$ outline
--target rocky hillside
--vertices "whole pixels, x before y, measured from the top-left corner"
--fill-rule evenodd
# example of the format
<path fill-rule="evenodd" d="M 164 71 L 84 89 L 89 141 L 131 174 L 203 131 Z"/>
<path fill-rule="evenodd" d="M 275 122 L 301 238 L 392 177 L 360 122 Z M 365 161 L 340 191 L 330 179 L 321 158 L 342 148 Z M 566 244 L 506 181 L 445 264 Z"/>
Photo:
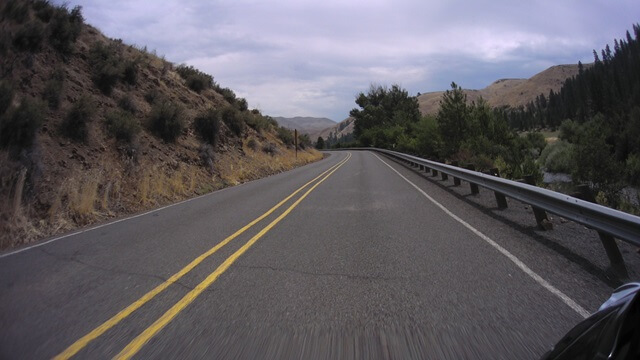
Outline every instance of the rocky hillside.
<path fill-rule="evenodd" d="M 498 80 L 485 88 L 480 90 L 464 90 L 467 96 L 468 101 L 474 101 L 482 96 L 490 105 L 495 107 L 504 106 L 516 107 L 525 105 L 536 98 L 539 94 L 548 94 L 550 90 L 558 91 L 562 86 L 566 79 L 578 74 L 578 64 L 574 65 L 561 65 L 553 66 L 535 75 L 529 79 L 504 79 Z M 434 114 L 438 112 L 440 100 L 444 91 L 423 93 L 418 98 L 420 110 L 423 114 Z"/>
<path fill-rule="evenodd" d="M 309 136 L 312 141 L 317 141 L 318 137 L 321 137 L 331 145 L 336 142 L 343 140 L 343 142 L 352 140 L 352 136 L 354 125 L 354 118 L 350 117 L 332 126 L 311 134 Z"/>
<path fill-rule="evenodd" d="M 281 127 L 271 118 L 249 109 L 245 100 L 236 97 L 233 91 L 217 84 L 211 76 L 191 67 L 174 64 L 148 51 L 105 36 L 84 22 L 80 8 L 69 9 L 43 0 L 12 0 L 0 2 L 0 249 L 11 247 L 99 221 L 140 211 L 267 175 L 320 159 L 322 155 L 309 147 L 295 160 L 292 133 Z"/>

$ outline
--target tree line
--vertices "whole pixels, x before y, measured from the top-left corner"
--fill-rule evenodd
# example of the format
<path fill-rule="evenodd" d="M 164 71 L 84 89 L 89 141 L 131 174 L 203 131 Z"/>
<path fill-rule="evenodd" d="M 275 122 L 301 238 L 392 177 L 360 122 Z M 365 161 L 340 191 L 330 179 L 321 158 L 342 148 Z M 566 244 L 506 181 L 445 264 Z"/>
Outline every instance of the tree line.
<path fill-rule="evenodd" d="M 590 66 L 579 65 L 579 74 L 566 80 L 560 91 L 539 96 L 525 107 L 513 108 L 492 108 L 482 99 L 469 103 L 462 89 L 455 82 L 444 94 L 437 114 L 421 116 L 417 99 L 399 86 L 372 85 L 367 93 L 360 93 L 356 98 L 357 107 L 349 113 L 355 120 L 354 134 L 357 146 L 370 146 L 396 150 L 443 162 L 454 162 L 461 165 L 472 164 L 479 170 L 497 168 L 503 176 L 516 179 L 530 174 L 541 180 L 541 170 L 570 173 L 576 183 L 587 183 L 601 195 L 601 201 L 614 206 L 618 206 L 620 190 L 628 184 L 640 186 L 640 25 L 633 25 L 633 36 L 627 31 L 625 39 L 614 40 L 614 51 L 608 45 L 601 53 L 601 57 L 594 51 L 594 64 Z M 559 140 L 548 144 L 540 130 L 559 131 Z"/>

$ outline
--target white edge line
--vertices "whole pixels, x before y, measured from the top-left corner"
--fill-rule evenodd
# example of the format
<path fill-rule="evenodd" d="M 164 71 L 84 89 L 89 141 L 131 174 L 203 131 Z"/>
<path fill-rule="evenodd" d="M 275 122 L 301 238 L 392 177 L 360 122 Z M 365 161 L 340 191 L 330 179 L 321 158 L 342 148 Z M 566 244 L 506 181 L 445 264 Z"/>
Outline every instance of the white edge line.
<path fill-rule="evenodd" d="M 257 181 L 266 179 L 286 172 L 276 173 L 265 177 L 249 181 L 220 189 L 191 198 L 150 210 L 143 213 L 137 214 L 101 224 L 78 231 L 73 232 L 60 236 L 35 244 L 19 249 L 0 254 L 0 259 L 14 255 L 36 248 L 40 247 L 59 240 L 77 235 L 121 222 L 134 219 L 143 216 L 175 206 L 192 201 L 224 191 L 237 188 Z M 289 170 L 290 171 L 301 168 L 308 165 L 314 164 L 315 163 L 311 163 Z M 323 157 L 320 161 L 327 159 Z"/>
<path fill-rule="evenodd" d="M 505 256 L 524 272 L 539 284 L 562 300 L 568 306 L 584 318 L 590 317 L 591 313 L 586 310 L 565 294 L 547 281 L 531 269 L 514 255 L 493 240 L 453 213 L 444 206 L 434 199 L 420 188 L 375 154 L 372 154 L 384 164 L 392 170 L 399 176 L 415 188 L 419 192 L 448 215 L 460 223 L 482 239 L 488 243 Z"/>

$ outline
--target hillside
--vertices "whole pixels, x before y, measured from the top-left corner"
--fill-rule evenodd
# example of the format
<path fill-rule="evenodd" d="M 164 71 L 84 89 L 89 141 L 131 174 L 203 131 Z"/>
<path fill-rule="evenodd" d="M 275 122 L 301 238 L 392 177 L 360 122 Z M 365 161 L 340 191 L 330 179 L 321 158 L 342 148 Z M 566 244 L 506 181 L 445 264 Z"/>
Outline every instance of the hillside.
<path fill-rule="evenodd" d="M 339 140 L 351 139 L 354 127 L 354 119 L 350 117 L 330 127 L 309 135 L 310 139 L 313 141 L 317 141 L 318 137 L 322 137 L 326 141 L 328 141 L 328 145 L 331 145 Z"/>
<path fill-rule="evenodd" d="M 508 106 L 513 107 L 523 106 L 535 99 L 538 95 L 543 94 L 547 95 L 550 90 L 558 91 L 562 86 L 566 79 L 578 74 L 578 64 L 575 65 L 561 65 L 553 66 L 539 73 L 528 79 L 504 79 L 498 80 L 483 89 L 477 90 L 464 89 L 464 92 L 467 96 L 468 101 L 476 101 L 479 97 L 483 97 L 492 107 Z M 444 91 L 423 93 L 418 98 L 420 110 L 423 114 L 434 114 L 438 112 L 440 100 Z"/>
<path fill-rule="evenodd" d="M 273 117 L 280 125 L 285 127 L 291 130 L 297 129 L 299 133 L 311 135 L 318 132 L 330 127 L 334 126 L 336 122 L 327 118 L 301 117 L 286 118 L 284 117 Z"/>
<path fill-rule="evenodd" d="M 541 94 L 548 94 L 551 89 L 558 91 L 567 78 L 577 75 L 578 71 L 578 65 L 557 65 L 549 68 L 535 75 L 529 79 L 500 79 L 483 89 L 479 90 L 464 89 L 468 102 L 475 101 L 482 96 L 492 107 L 507 106 L 516 107 L 525 105 Z M 342 138 L 350 142 L 353 131 L 353 118 L 348 118 L 339 123 L 316 132 L 311 132 L 309 135 L 312 141 L 316 141 L 319 136 L 326 140 L 331 138 L 330 145 Z M 418 96 L 419 107 L 422 114 L 433 114 L 437 113 L 444 90 L 422 94 Z"/>
<path fill-rule="evenodd" d="M 69 9 L 52 5 L 47 1 L 12 1 L 0 2 L 0 250 L 107 219 L 137 212 L 286 170 L 322 158 L 321 153 L 307 148 L 295 159 L 291 133 L 256 110 L 248 110 L 246 100 L 237 98 L 231 89 L 220 87 L 210 76 L 190 67 L 176 65 L 143 49 L 107 37 L 83 21 L 80 8 Z"/>

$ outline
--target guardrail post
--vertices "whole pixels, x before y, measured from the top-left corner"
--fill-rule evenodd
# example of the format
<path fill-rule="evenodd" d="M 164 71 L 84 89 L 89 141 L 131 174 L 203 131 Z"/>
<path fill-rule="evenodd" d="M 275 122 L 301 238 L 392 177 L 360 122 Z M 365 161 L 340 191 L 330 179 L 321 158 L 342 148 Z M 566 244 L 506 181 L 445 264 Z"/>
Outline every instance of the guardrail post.
<path fill-rule="evenodd" d="M 419 166 L 419 170 L 422 171 L 424 170 L 424 165 L 420 164 Z"/>
<path fill-rule="evenodd" d="M 453 178 L 454 186 L 459 186 L 461 183 L 460 179 L 454 176 Z M 458 162 L 454 161 L 450 164 L 453 166 L 458 167 Z"/>
<path fill-rule="evenodd" d="M 431 169 L 432 173 L 432 177 L 436 177 L 438 175 L 438 171 L 435 169 Z"/>
<path fill-rule="evenodd" d="M 608 257 L 613 271 L 620 278 L 628 279 L 628 273 L 623 259 L 615 240 L 615 238 L 610 235 L 600 231 L 597 232 Z M 579 196 L 580 199 L 593 203 L 597 203 L 588 185 L 578 185 Z"/>
<path fill-rule="evenodd" d="M 548 220 L 546 212 L 542 209 L 532 206 L 532 209 L 534 213 L 538 227 L 542 230 L 552 230 L 552 223 Z M 525 183 L 535 186 L 535 179 L 533 175 L 525 175 L 524 178 Z"/>
<path fill-rule="evenodd" d="M 470 184 L 470 189 L 472 194 L 474 194 L 474 195 L 479 193 L 479 189 L 477 184 L 471 183 Z M 475 166 L 472 164 L 468 164 L 467 167 L 468 170 L 475 171 Z"/>
<path fill-rule="evenodd" d="M 441 172 L 441 179 L 444 181 L 448 180 L 448 174 L 447 174 L 443 172 Z"/>
<path fill-rule="evenodd" d="M 503 209 L 507 208 L 508 206 L 506 198 L 502 193 L 498 192 L 494 192 L 495 197 L 497 202 L 498 208 Z M 500 177 L 499 169 L 493 167 L 490 171 L 491 175 L 498 177 Z"/>

